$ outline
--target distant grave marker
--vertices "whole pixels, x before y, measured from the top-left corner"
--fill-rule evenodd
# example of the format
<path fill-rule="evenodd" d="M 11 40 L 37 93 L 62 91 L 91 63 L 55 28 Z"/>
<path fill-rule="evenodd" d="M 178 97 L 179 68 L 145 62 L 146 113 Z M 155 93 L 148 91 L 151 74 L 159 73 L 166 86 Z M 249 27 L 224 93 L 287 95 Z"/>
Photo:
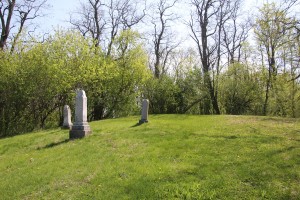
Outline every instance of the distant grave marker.
<path fill-rule="evenodd" d="M 75 114 L 75 121 L 73 126 L 69 133 L 70 140 L 71 139 L 82 138 L 91 133 L 91 130 L 89 125 L 87 121 L 87 98 L 84 90 L 78 90 L 77 93 L 76 97 Z"/>
<path fill-rule="evenodd" d="M 65 105 L 64 108 L 63 112 L 64 118 L 63 124 L 62 128 L 67 129 L 71 129 L 72 125 L 73 125 L 71 121 L 71 111 L 69 106 L 67 105 Z"/>
<path fill-rule="evenodd" d="M 148 121 L 148 116 L 149 104 L 149 100 L 147 99 L 143 99 L 142 104 L 142 113 L 141 120 L 139 120 L 139 122 L 140 124 L 145 123 L 149 122 Z"/>

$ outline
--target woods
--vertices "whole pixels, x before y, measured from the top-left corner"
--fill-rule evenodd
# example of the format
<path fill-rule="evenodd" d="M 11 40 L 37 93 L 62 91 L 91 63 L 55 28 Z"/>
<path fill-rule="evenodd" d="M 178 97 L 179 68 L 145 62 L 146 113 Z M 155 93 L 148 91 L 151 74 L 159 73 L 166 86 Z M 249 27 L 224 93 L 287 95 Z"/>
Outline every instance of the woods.
<path fill-rule="evenodd" d="M 1 35 L 0 58 L 0 137 L 9 136 L 43 128 L 56 127 L 62 124 L 62 107 L 68 103 L 73 111 L 75 90 L 84 88 L 88 97 L 88 117 L 89 121 L 138 114 L 141 98 L 148 98 L 150 102 L 150 113 L 224 114 L 245 115 L 266 115 L 292 117 L 300 117 L 300 86 L 299 82 L 300 46 L 299 18 L 295 11 L 299 6 L 299 1 L 294 0 L 263 4 L 252 17 L 243 10 L 244 1 L 239 0 L 190 0 L 187 4 L 180 1 L 157 0 L 153 2 L 128 0 L 119 1 L 109 0 L 94 0 L 82 1 L 70 16 L 70 29 L 57 29 L 48 35 L 32 36 L 29 22 L 43 15 L 43 10 L 49 1 L 14 1 L 4 0 L 0 2 Z M 189 34 L 185 45 L 173 26 L 181 22 Z M 187 8 L 188 18 L 175 14 L 177 7 Z"/>

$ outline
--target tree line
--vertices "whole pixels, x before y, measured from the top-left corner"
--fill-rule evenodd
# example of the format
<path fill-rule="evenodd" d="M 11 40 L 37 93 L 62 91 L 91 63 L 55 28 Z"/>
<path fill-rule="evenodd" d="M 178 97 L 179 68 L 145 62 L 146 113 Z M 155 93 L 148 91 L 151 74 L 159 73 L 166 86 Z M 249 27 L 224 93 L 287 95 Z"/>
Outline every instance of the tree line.
<path fill-rule="evenodd" d="M 88 115 L 89 121 L 138 114 L 141 98 L 148 98 L 150 102 L 150 113 L 231 114 L 272 115 L 276 116 L 299 117 L 300 113 L 299 73 L 300 51 L 300 29 L 299 19 L 294 10 L 300 6 L 298 0 L 283 0 L 279 2 L 263 4 L 252 17 L 243 11 L 243 0 L 191 0 L 187 3 L 179 0 L 158 0 L 152 2 L 133 0 L 83 0 L 70 15 L 70 29 L 58 29 L 47 35 L 34 35 L 35 31 L 34 20 L 40 17 L 44 17 L 43 13 L 48 5 L 46 0 L 5 0 L 0 2 L 1 37 L 0 46 L 0 137 L 19 134 L 37 129 L 59 126 L 62 122 L 62 109 L 66 103 L 74 109 L 74 97 L 76 89 L 84 89 L 88 97 Z M 181 41 L 173 27 L 178 22 L 188 31 L 188 46 Z M 184 18 L 175 12 L 179 8 L 188 8 L 188 16 Z"/>

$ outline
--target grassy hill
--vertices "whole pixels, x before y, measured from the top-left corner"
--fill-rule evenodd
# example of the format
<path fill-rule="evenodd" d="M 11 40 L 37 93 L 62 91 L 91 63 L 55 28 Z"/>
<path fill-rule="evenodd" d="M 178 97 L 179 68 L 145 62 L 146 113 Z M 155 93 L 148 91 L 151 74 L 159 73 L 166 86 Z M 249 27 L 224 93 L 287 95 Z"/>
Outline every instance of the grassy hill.
<path fill-rule="evenodd" d="M 0 140 L 0 199 L 264 199 L 300 199 L 300 120 L 291 119 L 245 116 L 201 116 L 179 115 L 151 115 L 149 123 L 137 126 L 139 117 L 132 117 L 94 122 L 90 123 L 93 134 L 81 140 L 68 141 L 68 130 L 57 129 L 26 134 Z"/>

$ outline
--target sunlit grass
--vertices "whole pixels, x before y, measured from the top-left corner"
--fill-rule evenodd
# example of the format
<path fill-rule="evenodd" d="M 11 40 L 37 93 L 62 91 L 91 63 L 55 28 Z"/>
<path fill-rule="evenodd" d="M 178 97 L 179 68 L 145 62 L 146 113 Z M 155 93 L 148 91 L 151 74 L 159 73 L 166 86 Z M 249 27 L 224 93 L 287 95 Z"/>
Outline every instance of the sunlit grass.
<path fill-rule="evenodd" d="M 90 123 L 93 134 L 81 140 L 68 141 L 68 131 L 59 129 L 26 134 L 0 140 L 0 199 L 264 199 L 300 199 L 300 121 L 295 119 L 243 116 L 201 116 L 179 115 L 155 115 L 150 117 L 150 122 L 137 127 L 138 117 L 132 117 L 94 122 Z"/>

